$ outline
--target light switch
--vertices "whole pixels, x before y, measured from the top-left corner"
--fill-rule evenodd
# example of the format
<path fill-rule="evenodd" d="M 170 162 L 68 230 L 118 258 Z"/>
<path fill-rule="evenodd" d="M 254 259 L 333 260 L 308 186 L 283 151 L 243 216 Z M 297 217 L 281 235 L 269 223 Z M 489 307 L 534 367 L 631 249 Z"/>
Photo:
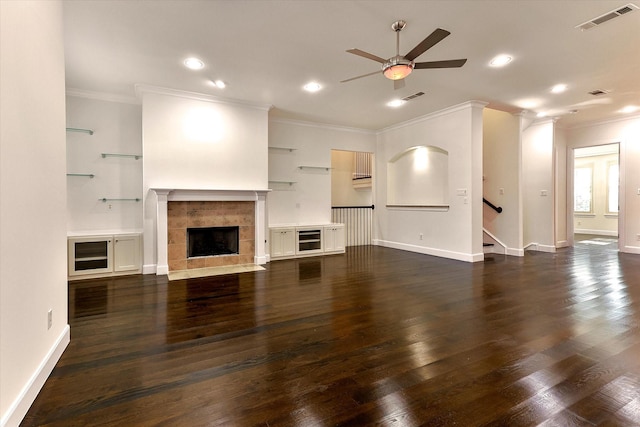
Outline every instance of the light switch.
<path fill-rule="evenodd" d="M 547 190 L 541 190 L 540 192 L 540 196 L 547 196 L 548 194 Z"/>
<path fill-rule="evenodd" d="M 467 194 L 467 190 L 465 189 L 457 189 L 457 195 L 460 196 L 466 196 Z"/>

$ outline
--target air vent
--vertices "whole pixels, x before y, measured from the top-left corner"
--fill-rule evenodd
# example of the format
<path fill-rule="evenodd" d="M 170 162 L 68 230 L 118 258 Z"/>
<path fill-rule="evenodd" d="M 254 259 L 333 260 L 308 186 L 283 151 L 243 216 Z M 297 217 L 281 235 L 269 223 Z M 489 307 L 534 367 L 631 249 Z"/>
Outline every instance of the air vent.
<path fill-rule="evenodd" d="M 414 94 L 406 97 L 401 99 L 403 100 L 401 101 L 408 101 L 421 96 L 425 94 L 424 92 L 418 92 Z"/>
<path fill-rule="evenodd" d="M 595 90 L 588 92 L 590 95 L 597 96 L 604 95 L 610 93 L 610 91 L 608 90 L 604 90 L 599 89 Z"/>
<path fill-rule="evenodd" d="M 606 22 L 610 20 L 618 17 L 638 9 L 638 6 L 632 4 L 628 4 L 621 7 L 606 13 L 577 26 L 575 28 L 581 29 L 583 31 L 593 28 Z"/>

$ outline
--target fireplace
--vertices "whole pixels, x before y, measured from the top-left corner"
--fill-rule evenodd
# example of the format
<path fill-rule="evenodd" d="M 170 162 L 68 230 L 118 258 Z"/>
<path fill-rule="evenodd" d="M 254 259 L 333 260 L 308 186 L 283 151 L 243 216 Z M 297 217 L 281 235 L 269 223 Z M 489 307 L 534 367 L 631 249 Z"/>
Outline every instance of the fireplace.
<path fill-rule="evenodd" d="M 235 255 L 239 254 L 239 226 L 231 226 L 229 227 L 209 227 L 187 228 L 187 258 L 191 258 L 207 256 L 228 255 Z"/>
<path fill-rule="evenodd" d="M 156 237 L 155 248 L 157 252 L 157 264 L 154 269 L 156 274 L 167 274 L 172 271 L 243 264 L 265 264 L 268 260 L 266 256 L 266 198 L 267 190 L 225 190 L 169 189 L 152 188 L 156 195 Z M 187 257 L 187 229 L 230 227 L 238 227 L 238 235 L 237 254 L 228 254 Z"/>

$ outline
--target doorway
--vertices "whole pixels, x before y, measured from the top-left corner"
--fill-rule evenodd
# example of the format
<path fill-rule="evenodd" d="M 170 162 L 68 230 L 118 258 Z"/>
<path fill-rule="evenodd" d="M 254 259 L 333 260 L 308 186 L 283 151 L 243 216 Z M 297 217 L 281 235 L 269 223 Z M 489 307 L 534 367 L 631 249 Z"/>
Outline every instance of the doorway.
<path fill-rule="evenodd" d="M 618 247 L 619 223 L 619 185 L 620 179 L 619 168 L 619 143 L 592 146 L 573 149 L 573 235 L 574 247 L 589 248 Z"/>

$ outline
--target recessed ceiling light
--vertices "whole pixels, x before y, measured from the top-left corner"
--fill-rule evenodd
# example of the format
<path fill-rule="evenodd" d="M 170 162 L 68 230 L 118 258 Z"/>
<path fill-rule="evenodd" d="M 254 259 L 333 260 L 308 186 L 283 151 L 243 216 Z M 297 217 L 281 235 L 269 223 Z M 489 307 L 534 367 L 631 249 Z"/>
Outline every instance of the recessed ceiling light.
<path fill-rule="evenodd" d="M 547 115 L 547 113 L 545 112 L 539 112 L 538 114 L 537 112 L 537 117 L 539 118 L 546 117 Z"/>
<path fill-rule="evenodd" d="M 633 105 L 628 105 L 630 106 L 625 106 L 625 107 L 619 110 L 619 112 L 624 113 L 626 114 L 631 113 L 638 111 L 640 111 L 640 107 Z"/>
<path fill-rule="evenodd" d="M 392 107 L 396 108 L 401 106 L 407 101 L 405 101 L 401 99 L 398 99 L 390 101 L 385 105 Z"/>
<path fill-rule="evenodd" d="M 184 60 L 184 65 L 188 68 L 194 70 L 196 70 L 204 68 L 204 64 L 200 59 L 193 57 Z"/>
<path fill-rule="evenodd" d="M 214 86 L 215 86 L 220 89 L 224 89 L 226 87 L 226 83 L 224 81 L 220 80 L 216 80 L 212 82 Z"/>
<path fill-rule="evenodd" d="M 565 84 L 558 84 L 554 86 L 553 86 L 551 90 L 552 93 L 560 93 L 564 92 L 567 88 L 567 85 Z"/>
<path fill-rule="evenodd" d="M 312 82 L 305 84 L 303 87 L 304 90 L 310 92 L 315 92 L 319 91 L 322 87 L 319 83 L 315 82 Z"/>
<path fill-rule="evenodd" d="M 508 55 L 504 54 L 500 54 L 492 59 L 489 64 L 490 66 L 495 67 L 501 67 L 506 65 L 512 61 L 512 57 Z"/>

